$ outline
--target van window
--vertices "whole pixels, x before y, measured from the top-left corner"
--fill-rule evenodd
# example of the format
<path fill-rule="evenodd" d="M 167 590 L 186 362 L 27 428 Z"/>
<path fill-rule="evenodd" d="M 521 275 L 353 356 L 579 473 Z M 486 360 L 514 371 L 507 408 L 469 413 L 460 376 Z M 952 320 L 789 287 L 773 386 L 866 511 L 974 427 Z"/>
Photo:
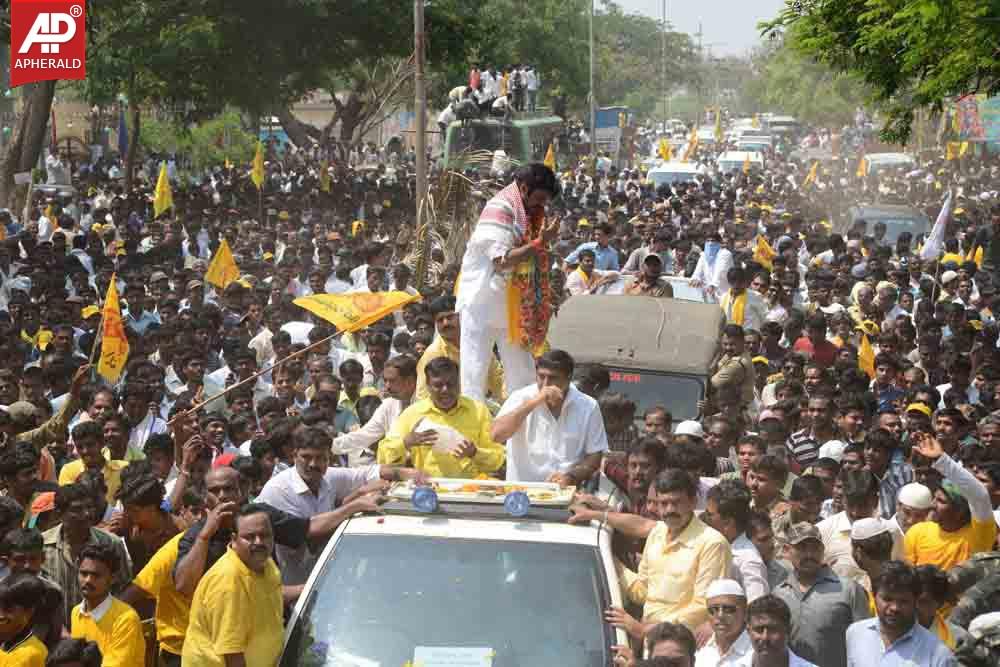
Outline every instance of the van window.
<path fill-rule="evenodd" d="M 642 371 L 611 367 L 610 372 L 610 386 L 608 391 L 624 394 L 637 405 L 637 415 L 640 419 L 645 410 L 659 404 L 668 407 L 675 421 L 695 419 L 698 413 L 697 402 L 704 395 L 704 385 L 702 380 L 689 376 L 662 374 L 650 371 Z"/>

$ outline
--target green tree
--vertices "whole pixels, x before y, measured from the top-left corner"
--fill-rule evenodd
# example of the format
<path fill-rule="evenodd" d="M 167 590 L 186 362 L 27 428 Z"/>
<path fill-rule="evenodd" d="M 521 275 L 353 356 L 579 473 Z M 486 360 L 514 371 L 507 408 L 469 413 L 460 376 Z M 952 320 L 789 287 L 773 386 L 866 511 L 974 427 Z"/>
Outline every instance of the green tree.
<path fill-rule="evenodd" d="M 975 0 L 787 0 L 786 8 L 774 19 L 759 26 L 764 34 L 780 33 L 793 28 L 791 45 L 803 55 L 832 67 L 835 71 L 854 75 L 866 85 L 886 118 L 881 136 L 888 141 L 905 142 L 910 135 L 916 110 L 929 107 L 940 111 L 948 98 L 973 93 L 1000 93 L 1000 61 L 997 57 L 997 44 L 1000 37 L 1000 3 Z"/>

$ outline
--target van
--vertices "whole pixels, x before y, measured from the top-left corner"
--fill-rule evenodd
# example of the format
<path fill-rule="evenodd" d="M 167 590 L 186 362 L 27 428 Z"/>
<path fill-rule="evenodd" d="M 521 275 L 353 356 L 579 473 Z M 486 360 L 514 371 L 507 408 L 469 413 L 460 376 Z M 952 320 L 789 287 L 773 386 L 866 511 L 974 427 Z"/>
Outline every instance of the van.
<path fill-rule="evenodd" d="M 710 366 L 717 350 L 718 340 L 724 321 L 724 314 L 718 305 L 666 298 L 592 295 L 585 298 L 574 297 L 567 300 L 550 326 L 549 341 L 552 347 L 569 352 L 578 365 L 599 363 L 608 368 L 611 376 L 610 391 L 624 394 L 637 404 L 637 416 L 655 405 L 664 405 L 671 413 L 675 422 L 697 418 L 698 402 L 707 392 Z"/>
<path fill-rule="evenodd" d="M 763 171 L 765 164 L 764 158 L 761 152 L 737 151 L 727 151 L 719 156 L 717 160 L 718 169 L 722 173 L 729 173 L 738 171 L 742 171 L 744 165 L 749 158 L 750 165 L 751 169 Z"/>

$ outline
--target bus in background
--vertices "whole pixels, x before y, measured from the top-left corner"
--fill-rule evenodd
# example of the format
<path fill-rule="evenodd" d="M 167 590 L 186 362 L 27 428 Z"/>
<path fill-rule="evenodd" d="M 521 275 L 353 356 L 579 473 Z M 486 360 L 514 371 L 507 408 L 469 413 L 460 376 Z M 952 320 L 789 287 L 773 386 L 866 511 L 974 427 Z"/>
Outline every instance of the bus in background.
<path fill-rule="evenodd" d="M 447 169 L 460 169 L 480 166 L 486 163 L 484 151 L 490 153 L 490 160 L 496 151 L 502 150 L 514 165 L 544 160 L 549 145 L 555 143 L 565 130 L 563 119 L 545 112 L 535 114 L 519 114 L 513 119 L 485 117 L 461 121 L 453 121 L 447 129 L 442 166 Z"/>

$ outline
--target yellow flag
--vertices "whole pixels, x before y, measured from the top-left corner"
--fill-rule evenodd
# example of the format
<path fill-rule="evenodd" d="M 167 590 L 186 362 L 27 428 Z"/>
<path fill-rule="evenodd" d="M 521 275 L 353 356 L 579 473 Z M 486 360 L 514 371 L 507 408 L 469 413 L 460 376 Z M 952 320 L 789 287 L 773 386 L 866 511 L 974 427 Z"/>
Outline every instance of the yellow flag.
<path fill-rule="evenodd" d="M 329 161 L 325 160 L 321 163 L 319 179 L 320 190 L 327 193 L 331 192 L 331 181 L 329 173 Z"/>
<path fill-rule="evenodd" d="M 749 154 L 748 152 L 743 163 L 742 170 L 744 174 L 749 174 L 751 169 L 751 164 Z"/>
<path fill-rule="evenodd" d="M 681 161 L 686 163 L 694 153 L 698 147 L 699 139 L 697 132 L 697 127 L 693 127 L 691 133 L 690 137 Z"/>
<path fill-rule="evenodd" d="M 721 106 L 716 106 L 715 123 L 715 139 L 717 143 L 721 143 L 723 138 L 721 115 Z"/>
<path fill-rule="evenodd" d="M 875 369 L 875 354 L 867 334 L 862 334 L 861 342 L 859 347 L 858 356 L 858 360 L 859 368 L 867 373 L 870 378 L 874 379 L 876 374 Z"/>
<path fill-rule="evenodd" d="M 388 292 L 337 294 L 319 294 L 295 299 L 294 303 L 323 319 L 333 324 L 341 331 L 354 332 L 377 321 L 410 303 L 419 300 L 421 296 L 398 291 Z"/>
<path fill-rule="evenodd" d="M 172 192 L 168 176 L 166 163 L 162 162 L 155 190 L 154 199 L 154 217 L 158 217 L 164 212 L 173 206 Z"/>
<path fill-rule="evenodd" d="M 227 242 L 224 238 L 212 259 L 205 274 L 205 280 L 212 285 L 221 289 L 225 289 L 229 284 L 237 280 L 240 275 L 239 270 Z"/>
<path fill-rule="evenodd" d="M 755 262 L 769 270 L 773 270 L 773 258 L 777 256 L 777 252 L 770 245 L 765 236 L 758 234 L 756 245 L 754 250 L 753 259 Z"/>
<path fill-rule="evenodd" d="M 964 157 L 968 150 L 969 146 L 969 141 L 962 141 L 959 145 L 959 151 L 958 153 L 959 157 Z"/>
<path fill-rule="evenodd" d="M 959 142 L 946 142 L 946 152 L 945 159 L 948 161 L 952 161 L 958 158 Z"/>
<path fill-rule="evenodd" d="M 112 274 L 103 309 L 103 318 L 101 349 L 97 370 L 100 375 L 110 382 L 114 382 L 118 380 L 126 364 L 129 353 L 129 344 L 126 336 L 120 309 L 119 298 L 116 285 L 116 274 Z"/>
<path fill-rule="evenodd" d="M 261 141 L 258 141 L 257 147 L 252 167 L 251 175 L 251 179 L 257 188 L 261 190 L 264 179 L 264 167 L 263 146 Z"/>
<path fill-rule="evenodd" d="M 553 171 L 556 171 L 556 158 L 554 149 L 554 145 L 550 143 L 547 150 L 543 163 L 547 167 Z"/>
<path fill-rule="evenodd" d="M 672 147 L 669 141 L 665 138 L 660 138 L 658 149 L 658 154 L 661 159 L 665 161 L 669 161 L 673 158 L 672 151 Z"/>
<path fill-rule="evenodd" d="M 759 115 L 755 113 L 752 117 L 751 126 L 754 129 L 759 129 L 760 127 L 760 122 Z"/>
<path fill-rule="evenodd" d="M 802 186 L 803 189 L 809 185 L 815 183 L 819 162 L 815 160 L 809 171 L 806 178 L 803 183 Z"/>
<path fill-rule="evenodd" d="M 968 253 L 966 254 L 965 261 L 974 261 L 979 269 L 981 269 L 984 251 L 981 245 L 974 248 L 976 249 L 970 249 Z"/>
<path fill-rule="evenodd" d="M 868 173 L 868 163 L 866 157 L 862 156 L 859 161 L 856 173 L 857 178 L 863 178 L 867 177 Z"/>

